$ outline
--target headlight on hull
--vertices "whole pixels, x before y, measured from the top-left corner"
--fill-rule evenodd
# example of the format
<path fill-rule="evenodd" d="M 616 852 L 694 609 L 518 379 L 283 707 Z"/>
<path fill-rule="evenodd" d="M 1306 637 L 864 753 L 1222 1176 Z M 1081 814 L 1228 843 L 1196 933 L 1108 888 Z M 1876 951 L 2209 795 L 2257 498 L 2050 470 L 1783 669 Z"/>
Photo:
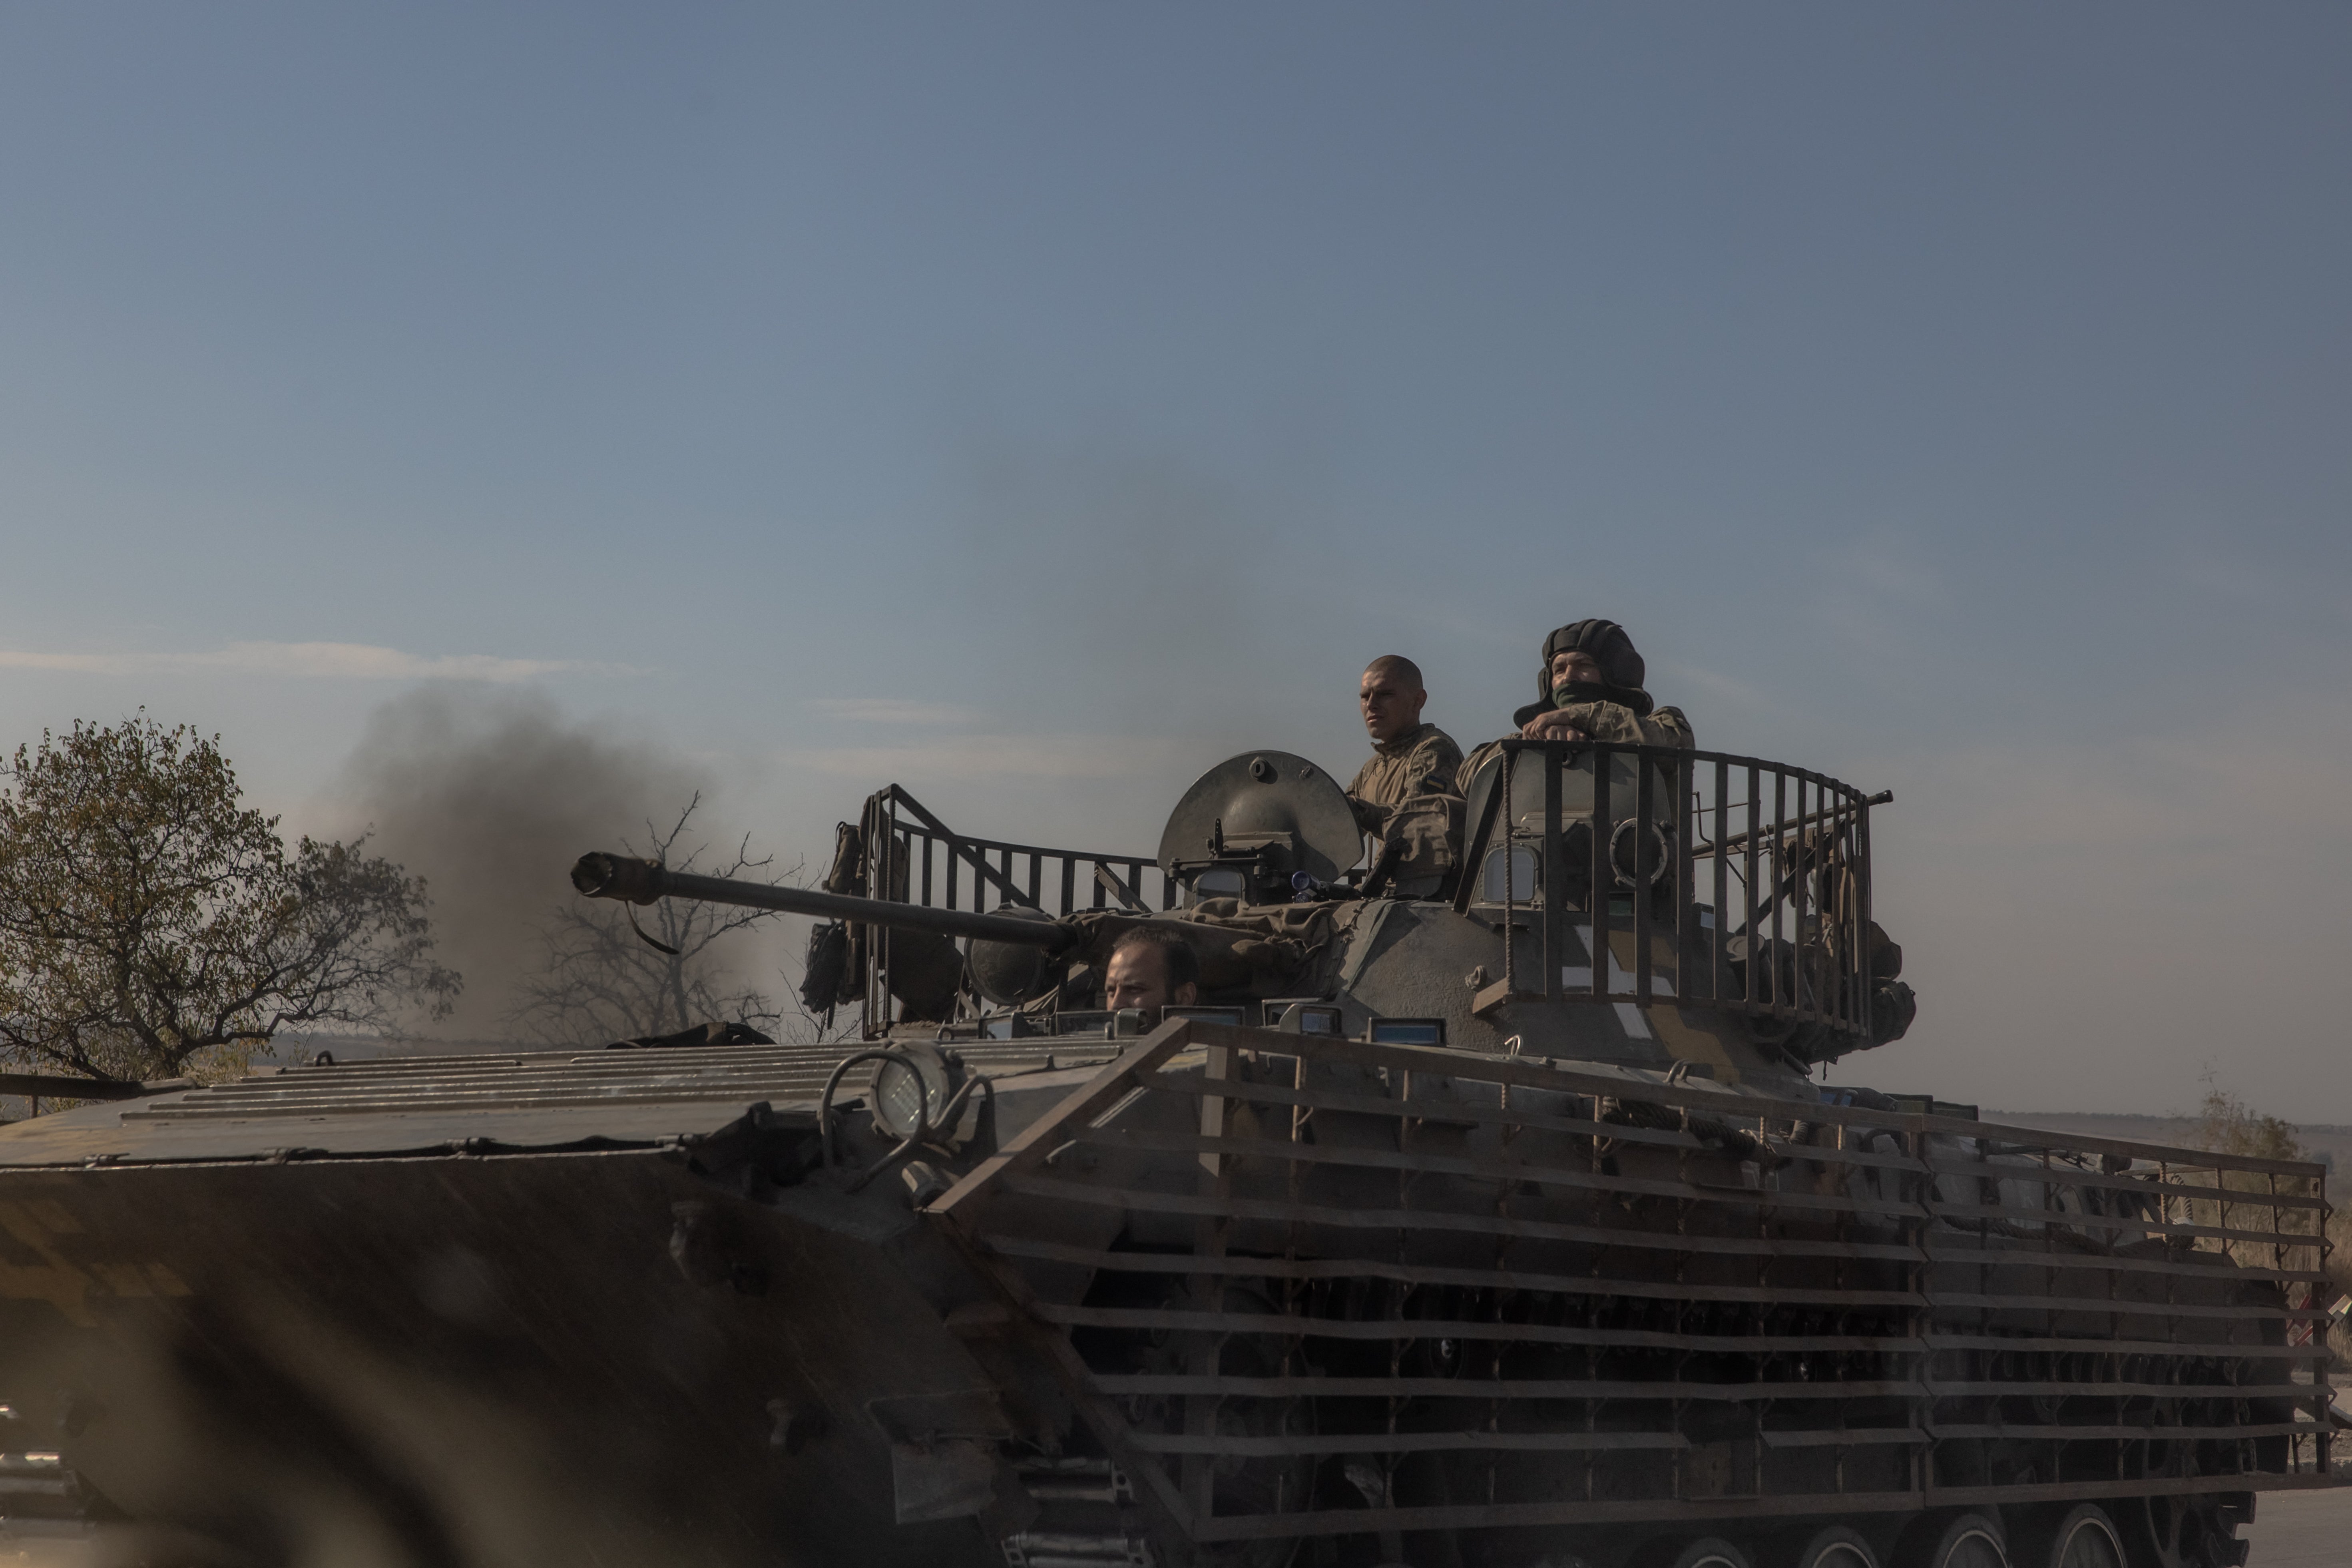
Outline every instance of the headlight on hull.
<path fill-rule="evenodd" d="M 901 1142 L 922 1131 L 929 1142 L 949 1142 L 955 1133 L 940 1123 L 961 1079 L 961 1071 L 933 1048 L 920 1043 L 894 1047 L 898 1054 L 878 1063 L 867 1095 L 877 1131 L 894 1142 Z"/>

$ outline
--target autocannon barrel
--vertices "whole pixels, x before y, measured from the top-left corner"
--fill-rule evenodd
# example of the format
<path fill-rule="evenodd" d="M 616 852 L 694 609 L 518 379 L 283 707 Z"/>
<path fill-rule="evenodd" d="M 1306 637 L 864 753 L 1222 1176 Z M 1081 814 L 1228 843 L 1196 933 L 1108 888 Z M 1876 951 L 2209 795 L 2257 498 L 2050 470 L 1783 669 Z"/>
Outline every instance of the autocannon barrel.
<path fill-rule="evenodd" d="M 649 859 L 593 852 L 579 858 L 571 874 L 574 888 L 586 896 L 647 904 L 666 896 L 802 914 L 1058 951 L 1076 940 L 1068 925 L 1040 916 L 1025 918 L 940 909 L 824 892 L 818 890 L 677 872 Z"/>

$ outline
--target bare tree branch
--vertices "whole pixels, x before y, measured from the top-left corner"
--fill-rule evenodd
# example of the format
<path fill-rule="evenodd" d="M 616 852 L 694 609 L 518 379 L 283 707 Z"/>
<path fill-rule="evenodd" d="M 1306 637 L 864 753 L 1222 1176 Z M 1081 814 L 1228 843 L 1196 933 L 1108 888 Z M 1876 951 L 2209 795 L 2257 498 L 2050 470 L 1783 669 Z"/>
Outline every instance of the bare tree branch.
<path fill-rule="evenodd" d="M 709 1022 L 739 1022 L 772 1033 L 782 1016 L 765 991 L 735 981 L 726 939 L 778 918 L 776 912 L 666 899 L 637 916 L 651 935 L 676 952 L 659 952 L 635 934 L 629 908 L 582 900 L 557 906 L 537 931 L 543 959 L 539 972 L 525 982 L 509 1020 L 528 1040 L 568 1047 L 670 1033 Z M 666 828 L 648 822 L 645 849 L 624 842 L 631 853 L 645 853 L 677 869 L 731 879 L 797 884 L 803 867 L 774 874 L 772 856 L 752 857 L 748 835 L 730 851 L 706 860 L 709 846 L 688 842 L 701 796 L 697 793 Z"/>

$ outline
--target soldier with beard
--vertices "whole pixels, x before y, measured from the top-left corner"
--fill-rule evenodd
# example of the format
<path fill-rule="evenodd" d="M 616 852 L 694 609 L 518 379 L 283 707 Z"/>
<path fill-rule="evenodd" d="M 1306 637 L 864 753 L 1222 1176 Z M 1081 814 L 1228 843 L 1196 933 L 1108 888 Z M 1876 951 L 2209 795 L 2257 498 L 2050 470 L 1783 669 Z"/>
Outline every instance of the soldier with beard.
<path fill-rule="evenodd" d="M 1646 666 L 1623 628 L 1613 621 L 1593 617 L 1556 629 L 1545 641 L 1538 676 L 1539 700 L 1512 715 L 1521 738 L 1657 745 L 1690 749 L 1696 744 L 1689 721 L 1676 707 L 1657 707 L 1643 688 Z M 1457 773 L 1456 794 L 1465 794 L 1481 765 L 1495 753 L 1499 742 L 1488 742 L 1473 752 Z"/>

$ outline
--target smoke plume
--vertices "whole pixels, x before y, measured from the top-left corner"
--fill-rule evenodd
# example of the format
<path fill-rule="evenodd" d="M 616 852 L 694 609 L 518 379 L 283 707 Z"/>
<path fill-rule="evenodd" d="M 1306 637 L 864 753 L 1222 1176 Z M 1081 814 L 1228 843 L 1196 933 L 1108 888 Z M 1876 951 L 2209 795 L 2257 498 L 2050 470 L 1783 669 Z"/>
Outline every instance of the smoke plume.
<path fill-rule="evenodd" d="M 341 811 L 348 832 L 373 828 L 376 848 L 427 880 L 439 955 L 465 976 L 456 1016 L 436 1032 L 455 1038 L 503 1038 L 522 983 L 542 961 L 538 933 L 551 910 L 574 899 L 567 870 L 583 851 L 646 841 L 649 822 L 667 827 L 709 780 L 699 769 L 563 715 L 552 699 L 539 692 L 436 686 L 405 694 L 379 708 L 342 770 Z"/>

